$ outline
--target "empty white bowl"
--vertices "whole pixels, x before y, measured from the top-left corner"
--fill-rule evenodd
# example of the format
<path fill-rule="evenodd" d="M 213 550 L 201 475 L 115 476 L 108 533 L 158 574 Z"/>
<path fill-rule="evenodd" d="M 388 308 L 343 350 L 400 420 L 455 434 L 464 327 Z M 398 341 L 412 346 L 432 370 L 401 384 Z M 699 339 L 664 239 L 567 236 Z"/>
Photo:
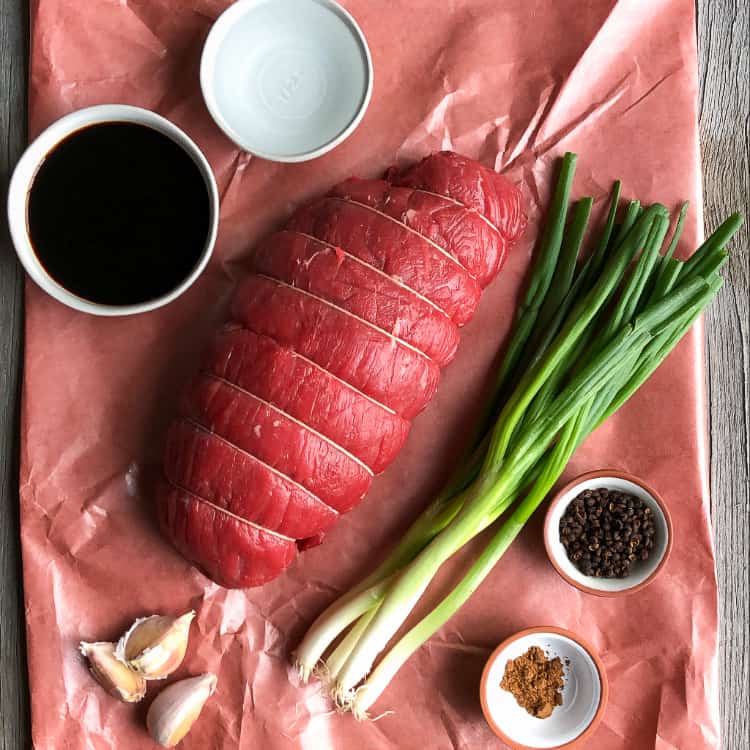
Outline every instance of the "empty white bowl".
<path fill-rule="evenodd" d="M 521 631 L 504 641 L 491 655 L 485 667 L 480 684 L 480 695 L 483 712 L 491 728 L 504 743 L 515 750 L 531 750 L 573 748 L 588 738 L 595 730 L 601 720 L 607 703 L 608 687 L 605 671 L 600 659 L 586 642 L 572 632 L 552 627 L 539 627 Z M 500 687 L 507 663 L 524 654 L 531 646 L 538 646 L 551 658 L 560 657 L 563 662 L 565 681 L 562 693 L 562 705 L 556 707 L 547 719 L 536 718 L 519 705 L 511 693 Z"/>
<path fill-rule="evenodd" d="M 356 127 L 363 117 L 371 96 L 373 74 L 371 56 L 363 33 L 351 15 L 333 0 L 240 0 L 228 8 L 216 21 L 209 34 L 202 53 L 200 77 L 204 99 L 213 118 L 226 135 L 244 150 L 266 159 L 281 162 L 300 162 L 318 157 L 342 142 Z"/>
<path fill-rule="evenodd" d="M 665 565 L 671 551 L 673 534 L 671 518 L 665 502 L 655 490 L 633 475 L 614 469 L 608 469 L 586 473 L 576 478 L 559 491 L 549 505 L 544 526 L 544 542 L 549 559 L 559 574 L 570 584 L 587 593 L 602 596 L 612 596 L 639 591 L 651 582 Z M 559 527 L 561 518 L 569 504 L 584 490 L 602 488 L 625 492 L 641 499 L 652 510 L 656 531 L 654 546 L 647 561 L 634 561 L 628 576 L 623 578 L 598 578 L 584 575 L 570 560 L 560 538 Z"/>

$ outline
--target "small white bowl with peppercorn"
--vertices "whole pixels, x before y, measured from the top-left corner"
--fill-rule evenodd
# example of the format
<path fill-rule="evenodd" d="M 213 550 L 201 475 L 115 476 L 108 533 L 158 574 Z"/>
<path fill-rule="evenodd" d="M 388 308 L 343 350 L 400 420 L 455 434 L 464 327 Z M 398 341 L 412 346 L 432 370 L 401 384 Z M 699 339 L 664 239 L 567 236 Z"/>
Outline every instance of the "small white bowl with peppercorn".
<path fill-rule="evenodd" d="M 564 580 L 584 592 L 600 596 L 614 596 L 639 591 L 651 582 L 665 565 L 671 551 L 672 541 L 672 524 L 669 512 L 662 498 L 655 490 L 633 475 L 614 469 L 606 469 L 581 475 L 561 489 L 552 500 L 547 511 L 544 529 L 544 543 L 551 563 Z"/>

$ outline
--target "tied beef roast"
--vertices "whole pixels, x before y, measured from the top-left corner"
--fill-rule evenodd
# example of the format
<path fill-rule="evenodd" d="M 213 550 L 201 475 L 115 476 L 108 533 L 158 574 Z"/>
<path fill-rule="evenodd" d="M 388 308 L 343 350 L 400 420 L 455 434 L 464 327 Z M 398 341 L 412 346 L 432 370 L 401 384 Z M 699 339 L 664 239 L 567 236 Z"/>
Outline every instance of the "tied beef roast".
<path fill-rule="evenodd" d="M 234 588 L 261 585 L 279 575 L 301 550 L 319 543 L 332 524 L 361 501 L 375 476 L 391 463 L 405 442 L 411 421 L 436 393 L 441 369 L 454 357 L 459 339 L 458 328 L 473 317 L 483 288 L 497 275 L 509 246 L 525 228 L 520 191 L 506 179 L 477 162 L 450 152 L 436 153 L 405 171 L 390 170 L 383 180 L 347 179 L 324 197 L 301 207 L 283 229 L 263 241 L 253 257 L 253 272 L 241 281 L 232 298 L 228 321 L 214 341 L 201 372 L 187 390 L 180 413 L 168 432 L 158 504 L 161 527 L 179 550 L 221 585 Z"/>

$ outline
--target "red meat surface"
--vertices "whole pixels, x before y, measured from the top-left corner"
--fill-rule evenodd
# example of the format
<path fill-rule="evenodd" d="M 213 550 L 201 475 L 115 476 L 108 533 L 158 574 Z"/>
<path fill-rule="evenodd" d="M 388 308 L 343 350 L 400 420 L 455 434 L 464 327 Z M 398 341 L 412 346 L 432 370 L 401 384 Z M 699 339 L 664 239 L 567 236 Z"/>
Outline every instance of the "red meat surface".
<path fill-rule="evenodd" d="M 183 420 L 174 423 L 168 433 L 165 454 L 165 471 L 167 480 L 173 485 L 205 499 L 215 506 L 267 529 L 295 539 L 310 537 L 330 528 L 339 514 L 312 493 L 287 476 L 204 427 Z"/>
<path fill-rule="evenodd" d="M 219 434 L 243 451 L 257 457 L 266 464 L 284 474 L 307 489 L 339 513 L 347 512 L 362 499 L 369 488 L 373 474 L 368 467 L 337 444 L 286 413 L 233 384 L 211 375 L 201 375 L 187 392 L 183 412 L 194 422 L 205 425 L 211 432 Z"/>
<path fill-rule="evenodd" d="M 397 220 L 370 207 L 338 198 L 323 198 L 299 209 L 291 219 L 288 228 L 309 234 L 333 245 L 342 247 L 355 256 L 401 281 L 430 300 L 459 326 L 464 325 L 473 315 L 481 294 L 479 283 L 450 253 Z"/>
<path fill-rule="evenodd" d="M 430 401 L 438 385 L 440 368 L 452 360 L 458 344 L 458 328 L 473 317 L 482 290 L 498 273 L 510 244 L 523 230 L 525 221 L 519 189 L 492 170 L 460 155 L 442 151 L 403 171 L 390 169 L 384 180 L 346 180 L 329 194 L 298 209 L 284 230 L 268 237 L 255 252 L 252 272 L 239 283 L 230 304 L 230 320 L 216 336 L 199 375 L 186 390 L 179 415 L 167 434 L 163 478 L 157 497 L 160 525 L 179 551 L 220 584 L 232 588 L 260 585 L 279 575 L 301 550 L 317 545 L 337 518 L 362 500 L 373 478 L 393 461 L 407 438 L 411 419 Z"/>
<path fill-rule="evenodd" d="M 250 330 L 273 339 L 284 347 L 293 349 L 367 395 L 384 404 L 408 419 L 420 412 L 436 391 L 439 379 L 439 367 L 429 357 L 391 335 L 332 304 L 284 283 L 252 273 L 240 283 L 234 295 L 231 307 L 232 317 Z"/>
<path fill-rule="evenodd" d="M 244 329 L 227 328 L 218 335 L 208 361 L 208 370 L 273 404 L 293 417 L 320 432 L 364 462 L 375 474 L 380 473 L 395 458 L 408 436 L 409 422 L 290 349 L 281 347 L 273 340 Z"/>
<path fill-rule="evenodd" d="M 255 269 L 261 273 L 287 282 L 299 288 L 326 299 L 417 348 L 441 366 L 448 364 L 455 354 L 458 344 L 458 331 L 449 318 L 428 300 L 384 273 L 348 254 L 342 249 L 306 235 L 284 230 L 273 235 L 258 248 L 254 256 Z"/>
<path fill-rule="evenodd" d="M 331 195 L 368 205 L 396 219 L 446 250 L 484 287 L 494 278 L 504 259 L 508 241 L 493 224 L 475 209 L 469 209 L 462 203 L 444 196 L 407 187 L 397 187 L 385 180 L 364 180 L 352 178 L 334 187 Z M 485 248 L 483 253 L 476 253 L 477 246 Z"/>
<path fill-rule="evenodd" d="M 414 188 L 449 197 L 462 204 L 479 212 L 491 222 L 507 240 L 512 241 L 520 236 L 527 224 L 520 191 L 503 176 L 473 160 L 454 152 L 442 151 L 427 157 L 415 165 L 401 172 L 389 170 L 388 180 L 394 185 Z"/>
<path fill-rule="evenodd" d="M 207 500 L 179 489 L 164 481 L 159 486 L 157 506 L 160 524 L 178 550 L 189 560 L 195 563 L 211 578 L 221 585 L 230 588 L 242 588 L 260 585 L 278 576 L 294 559 L 298 551 L 295 540 L 275 533 L 210 504 Z"/>

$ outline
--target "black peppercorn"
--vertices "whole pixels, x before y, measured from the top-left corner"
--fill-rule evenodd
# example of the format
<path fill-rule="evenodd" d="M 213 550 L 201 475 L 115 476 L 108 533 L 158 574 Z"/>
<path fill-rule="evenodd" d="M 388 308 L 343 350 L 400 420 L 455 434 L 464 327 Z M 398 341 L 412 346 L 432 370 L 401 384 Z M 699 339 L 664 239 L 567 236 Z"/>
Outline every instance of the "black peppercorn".
<path fill-rule="evenodd" d="M 560 521 L 559 530 L 561 541 L 571 562 L 585 575 L 606 578 L 625 577 L 629 575 L 631 566 L 634 562 L 647 560 L 654 545 L 656 533 L 652 510 L 638 497 L 615 490 L 599 488 L 582 492 L 569 504 Z"/>

